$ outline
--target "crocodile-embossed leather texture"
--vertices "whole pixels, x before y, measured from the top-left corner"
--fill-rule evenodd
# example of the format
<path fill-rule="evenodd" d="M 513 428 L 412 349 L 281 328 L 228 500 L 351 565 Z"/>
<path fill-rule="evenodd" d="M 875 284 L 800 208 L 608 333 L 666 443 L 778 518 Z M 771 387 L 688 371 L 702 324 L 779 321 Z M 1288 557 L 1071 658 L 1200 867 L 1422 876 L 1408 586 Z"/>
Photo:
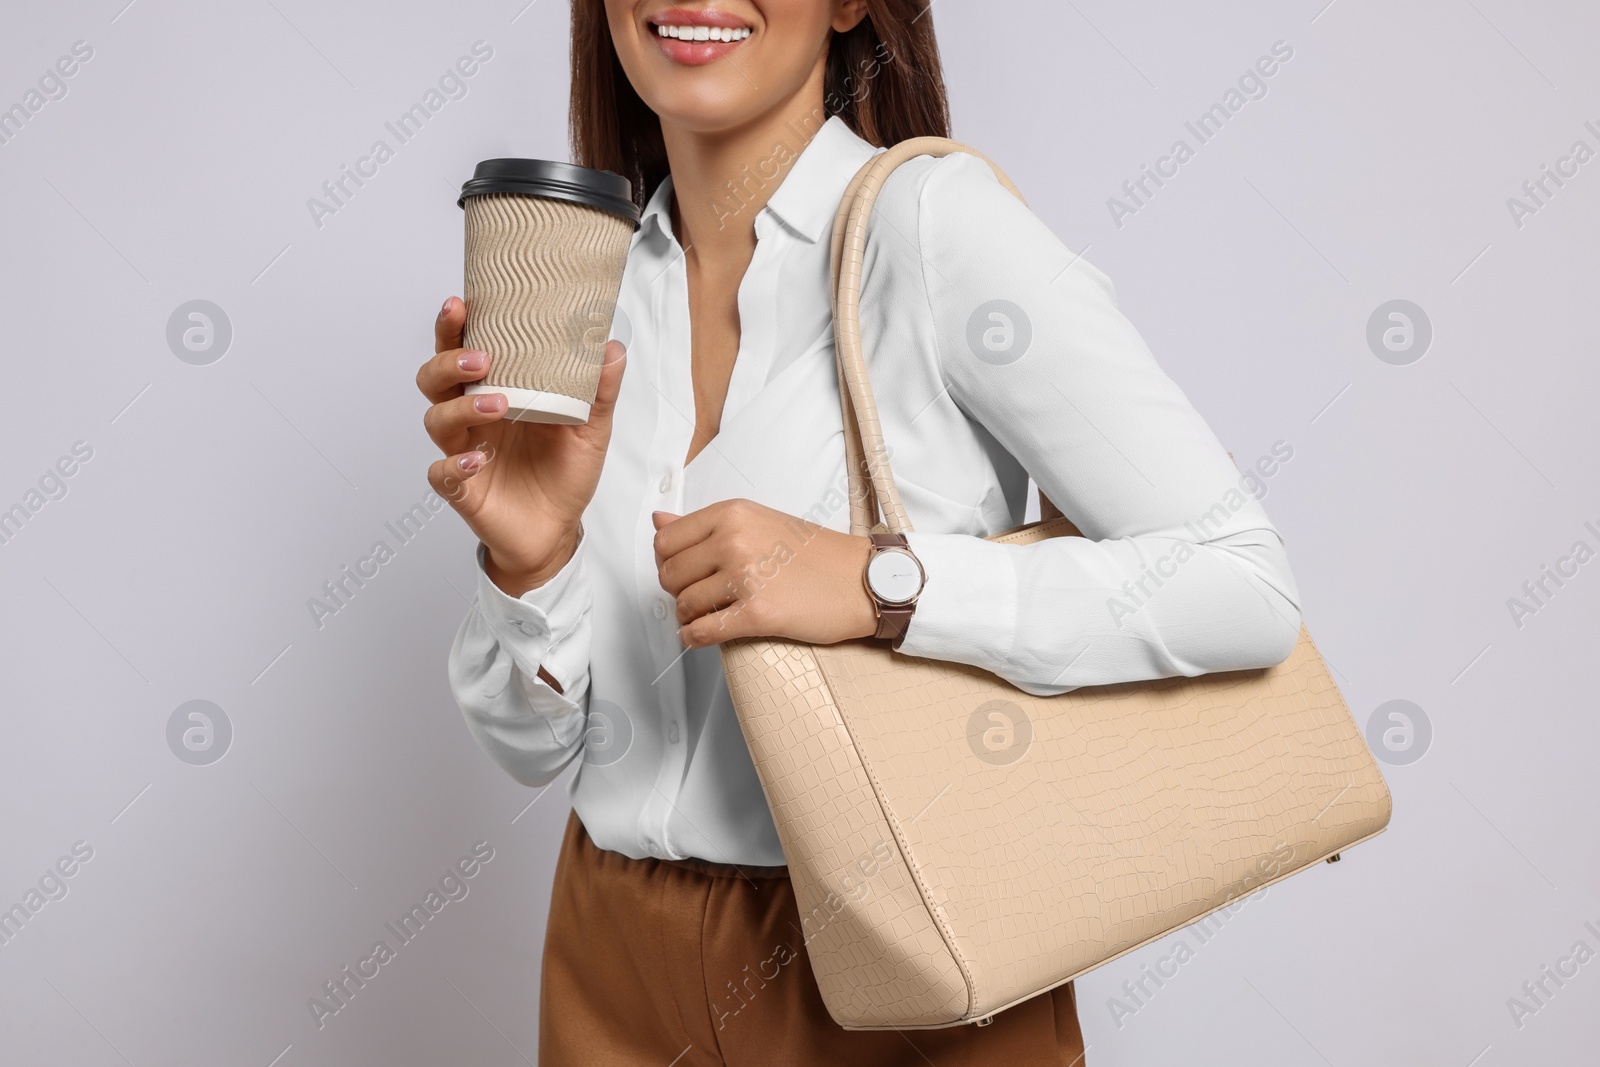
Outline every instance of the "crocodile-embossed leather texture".
<path fill-rule="evenodd" d="M 720 646 L 728 685 L 788 861 L 815 978 L 832 1017 L 847 1029 L 930 1028 L 975 1021 L 1071 979 L 1380 832 L 1389 822 L 1392 801 L 1379 769 L 1309 635 L 1303 628 L 1290 658 L 1273 668 L 1078 689 L 1038 698 L 975 666 L 907 657 L 872 639 L 817 646 L 773 638 L 741 639 Z M 866 213 L 889 171 L 911 155 L 967 151 L 952 142 L 920 138 L 879 155 L 859 173 L 841 207 L 834 236 L 835 305 L 853 532 L 910 529 L 892 482 L 854 325 Z M 1080 533 L 1067 518 L 1051 517 L 987 539 L 1016 545 Z M 973 741 L 974 722 L 997 707 L 1014 743 L 998 760 Z"/>
<path fill-rule="evenodd" d="M 1034 697 L 973 666 L 905 657 L 872 640 L 817 646 L 775 639 L 744 639 L 721 646 L 729 687 L 776 823 L 802 914 L 813 970 L 830 1013 L 847 1028 L 929 1027 L 975 1020 L 1046 990 L 1380 832 L 1390 819 L 1390 795 L 1363 738 L 1305 630 L 1289 659 L 1270 669 L 1080 689 L 1054 697 Z M 1017 762 L 998 766 L 976 758 L 967 728 L 974 710 L 994 699 L 1019 707 L 1031 726 L 1032 742 Z M 1070 534 L 1071 524 L 1059 519 L 998 541 Z M 886 845 L 893 847 L 894 863 L 860 863 Z"/>
<path fill-rule="evenodd" d="M 927 908 L 817 663 L 817 647 L 795 642 L 753 639 L 722 645 L 729 686 L 790 867 L 808 952 L 830 1013 L 843 1026 L 962 1018 L 970 1004 L 968 988 Z"/>

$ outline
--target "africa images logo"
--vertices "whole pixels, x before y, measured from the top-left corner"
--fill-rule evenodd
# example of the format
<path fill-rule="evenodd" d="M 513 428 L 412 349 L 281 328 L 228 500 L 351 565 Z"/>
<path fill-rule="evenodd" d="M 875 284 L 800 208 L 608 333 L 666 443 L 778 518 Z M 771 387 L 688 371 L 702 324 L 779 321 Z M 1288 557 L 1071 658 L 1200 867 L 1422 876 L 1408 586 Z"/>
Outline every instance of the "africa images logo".
<path fill-rule="evenodd" d="M 423 93 L 421 99 L 402 112 L 393 121 L 385 122 L 383 127 L 395 142 L 392 146 L 386 136 L 376 139 L 365 154 L 356 159 L 354 166 L 342 164 L 338 173 L 321 185 L 322 196 L 308 197 L 306 205 L 316 229 L 324 228 L 326 217 L 335 215 L 346 206 L 359 190 L 380 173 L 380 168 L 395 158 L 398 150 L 417 136 L 426 124 L 450 102 L 464 99 L 469 93 L 469 82 L 494 55 L 494 48 L 482 39 L 471 44 L 470 55 L 463 55 Z"/>
<path fill-rule="evenodd" d="M 319 1030 L 326 1026 L 328 1020 L 350 1006 L 357 994 L 382 973 L 384 968 L 398 957 L 399 950 L 412 942 L 450 903 L 463 901 L 470 892 L 469 882 L 497 855 L 492 845 L 484 839 L 473 844 L 470 854 L 463 856 L 447 868 L 435 887 L 430 886 L 420 903 L 415 903 L 395 921 L 382 924 L 395 941 L 395 946 L 382 938 L 375 941 L 369 954 L 357 960 L 353 969 L 348 963 L 322 985 L 322 995 L 307 998 L 307 1006 Z"/>

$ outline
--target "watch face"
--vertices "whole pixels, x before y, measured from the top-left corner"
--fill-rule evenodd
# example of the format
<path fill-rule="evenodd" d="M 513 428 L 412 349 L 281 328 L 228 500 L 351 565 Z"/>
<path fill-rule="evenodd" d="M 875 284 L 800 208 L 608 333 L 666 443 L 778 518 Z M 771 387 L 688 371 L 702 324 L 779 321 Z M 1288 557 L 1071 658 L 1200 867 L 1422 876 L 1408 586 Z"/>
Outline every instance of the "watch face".
<path fill-rule="evenodd" d="M 919 564 L 911 554 L 899 549 L 888 549 L 875 554 L 869 562 L 867 570 L 867 581 L 874 594 L 883 601 L 894 604 L 905 603 L 916 597 L 923 583 L 923 574 Z"/>

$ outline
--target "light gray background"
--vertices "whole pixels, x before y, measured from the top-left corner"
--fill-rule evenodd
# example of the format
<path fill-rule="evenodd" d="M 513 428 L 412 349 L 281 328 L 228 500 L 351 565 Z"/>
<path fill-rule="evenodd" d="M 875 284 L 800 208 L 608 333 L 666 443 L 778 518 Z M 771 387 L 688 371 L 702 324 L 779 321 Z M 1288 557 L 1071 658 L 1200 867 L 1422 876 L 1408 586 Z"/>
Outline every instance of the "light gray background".
<path fill-rule="evenodd" d="M 320 630 L 305 603 L 425 494 L 430 451 L 412 378 L 441 299 L 461 286 L 461 218 L 452 194 L 477 159 L 505 153 L 566 158 L 567 8 L 564 3 L 100 0 L 5 7 L 0 43 L 0 106 L 9 106 L 80 39 L 95 55 L 0 152 L 6 387 L 0 508 L 10 507 L 80 439 L 94 455 L 0 552 L 4 745 L 0 752 L 0 907 L 10 907 L 79 839 L 95 853 L 0 953 L 0 1062 L 99 1065 L 523 1064 L 535 1059 L 539 954 L 565 796 L 521 788 L 476 750 L 447 691 L 443 660 L 471 590 L 471 537 L 449 511 L 438 516 Z M 1268 511 L 1286 537 L 1308 620 L 1361 724 L 1389 699 L 1415 701 L 1434 726 L 1425 758 L 1386 770 L 1396 803 L 1383 837 L 1253 899 L 1133 1014 L 1115 1018 L 1110 1000 L 1190 933 L 1138 952 L 1078 983 L 1090 1064 L 1593 1064 L 1600 1016 L 1600 960 L 1587 963 L 1519 1026 L 1507 1002 L 1581 940 L 1600 951 L 1600 871 L 1592 662 L 1600 563 L 1590 562 L 1519 628 L 1506 602 L 1600 522 L 1594 305 L 1600 161 L 1593 161 L 1519 228 L 1505 201 L 1600 123 L 1596 10 L 1578 0 L 980 3 L 939 0 L 935 8 L 960 135 L 1001 160 L 1051 227 L 1116 281 L 1124 310 L 1242 464 L 1287 441 L 1295 455 L 1269 481 Z M 306 1003 L 480 840 L 495 855 L 415 941 L 319 1030 Z M 305 204 L 481 38 L 494 57 L 339 213 L 317 228 Z M 1294 57 L 1147 205 L 1117 228 L 1105 205 L 1279 39 Z M 1372 310 L 1399 297 L 1425 308 L 1435 331 L 1430 351 L 1408 367 L 1381 363 L 1364 341 Z M 232 349 L 209 367 L 180 362 L 164 339 L 169 314 L 192 298 L 216 302 L 233 323 Z M 192 767 L 167 748 L 168 716 L 194 698 L 225 708 L 235 736 L 220 762 Z"/>

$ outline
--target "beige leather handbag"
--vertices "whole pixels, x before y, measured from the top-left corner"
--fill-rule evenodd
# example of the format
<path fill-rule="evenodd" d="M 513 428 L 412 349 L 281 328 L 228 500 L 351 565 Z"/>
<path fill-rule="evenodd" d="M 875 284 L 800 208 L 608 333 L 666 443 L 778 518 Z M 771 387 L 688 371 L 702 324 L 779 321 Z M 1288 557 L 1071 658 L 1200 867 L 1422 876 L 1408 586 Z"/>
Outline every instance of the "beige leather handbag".
<path fill-rule="evenodd" d="M 729 689 L 772 812 L 792 879 L 812 968 L 831 1016 L 846 1029 L 929 1028 L 978 1022 L 1186 925 L 1384 830 L 1392 808 L 1385 781 L 1305 628 L 1288 660 L 1269 669 L 1086 688 L 1042 699 L 972 665 L 908 657 L 871 638 L 817 646 L 784 639 L 739 639 L 721 644 Z M 833 233 L 834 311 L 854 533 L 910 531 L 890 470 L 861 350 L 858 313 L 867 221 L 877 192 L 895 167 L 913 156 L 975 151 L 942 138 L 906 141 L 864 165 L 841 203 Z M 1056 516 L 987 538 L 1018 545 L 1080 532 Z"/>

